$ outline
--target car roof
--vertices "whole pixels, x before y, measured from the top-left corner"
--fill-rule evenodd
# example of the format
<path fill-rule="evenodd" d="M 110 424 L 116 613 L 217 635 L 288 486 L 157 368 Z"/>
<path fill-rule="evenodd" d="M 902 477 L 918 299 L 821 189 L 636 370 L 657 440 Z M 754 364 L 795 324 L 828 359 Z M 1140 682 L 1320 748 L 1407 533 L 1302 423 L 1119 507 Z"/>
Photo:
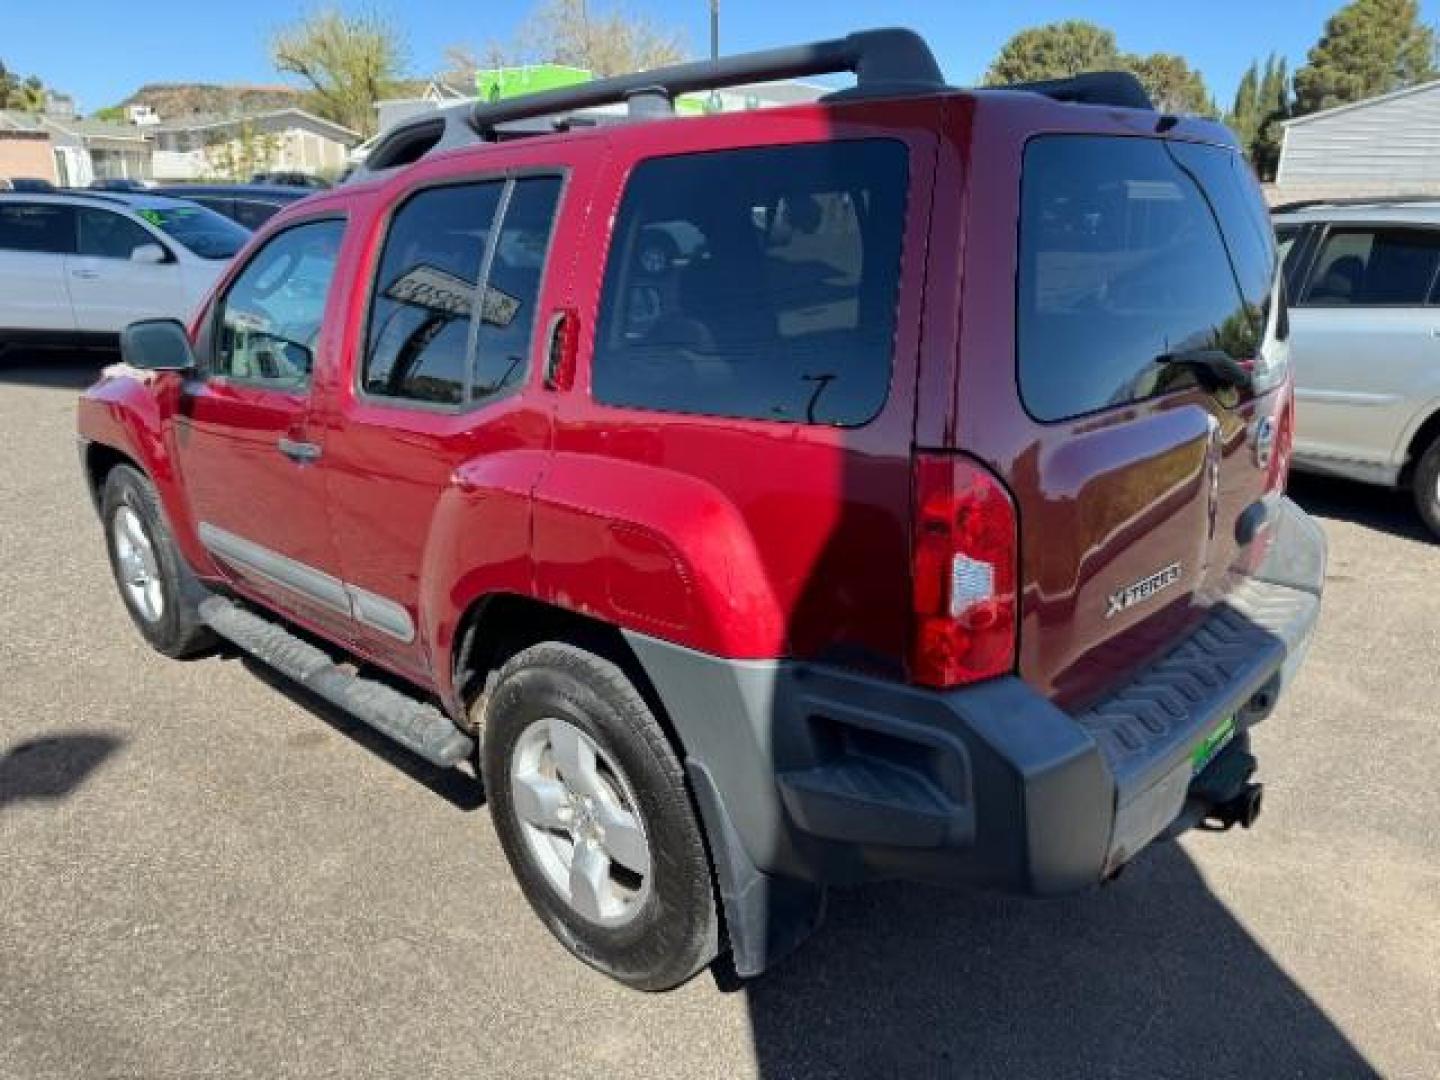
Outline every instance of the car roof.
<path fill-rule="evenodd" d="M 1423 197 L 1400 197 L 1384 199 L 1320 201 L 1288 204 L 1274 208 L 1272 212 L 1275 222 L 1286 224 L 1335 223 L 1355 222 L 1440 225 L 1440 196 Z"/>
<path fill-rule="evenodd" d="M 20 192 L 10 191 L 0 192 L 0 199 L 11 201 L 42 202 L 46 203 L 104 205 L 114 206 L 118 204 L 132 210 L 150 209 L 155 210 L 180 208 L 185 205 L 184 200 L 167 196 L 140 192 L 72 190 L 59 190 L 51 192 Z"/>
<path fill-rule="evenodd" d="M 251 197 L 294 201 L 314 195 L 318 189 L 276 184 L 176 184 L 157 185 L 153 190 L 175 198 L 183 198 L 193 195 L 223 196 L 237 198 Z"/>

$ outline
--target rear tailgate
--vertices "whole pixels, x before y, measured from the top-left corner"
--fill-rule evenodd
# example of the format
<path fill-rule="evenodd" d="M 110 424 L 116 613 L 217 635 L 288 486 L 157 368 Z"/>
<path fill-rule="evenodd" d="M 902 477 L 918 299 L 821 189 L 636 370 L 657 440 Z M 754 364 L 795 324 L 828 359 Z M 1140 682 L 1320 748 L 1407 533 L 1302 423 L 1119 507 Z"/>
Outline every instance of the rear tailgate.
<path fill-rule="evenodd" d="M 1019 673 L 1064 707 L 1080 707 L 1111 690 L 1201 622 L 1262 554 L 1267 494 L 1283 484 L 1283 431 L 1289 407 L 1284 314 L 1268 220 L 1247 165 L 1214 125 L 1180 125 L 1161 136 L 1154 115 L 1055 105 L 1016 108 L 1001 99 L 996 125 L 976 124 L 1015 155 L 977 180 L 969 202 L 956 444 L 986 461 L 1009 486 L 1018 510 L 1021 548 Z M 1014 276 L 997 274 L 993 258 L 977 281 L 977 240 L 990 249 L 1015 251 Z M 1251 388 L 1216 378 L 1217 354 L 1257 371 Z M 1031 136 L 1023 120 L 1057 115 L 1086 127 Z"/>

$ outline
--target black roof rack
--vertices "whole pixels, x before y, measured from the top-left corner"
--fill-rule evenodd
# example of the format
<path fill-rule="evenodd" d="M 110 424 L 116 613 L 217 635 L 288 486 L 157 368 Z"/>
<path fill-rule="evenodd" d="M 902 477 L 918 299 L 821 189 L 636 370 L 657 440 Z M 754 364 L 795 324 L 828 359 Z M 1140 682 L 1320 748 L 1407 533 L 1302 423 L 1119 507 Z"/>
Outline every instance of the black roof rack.
<path fill-rule="evenodd" d="M 589 82 L 496 102 L 462 103 L 401 122 L 375 145 L 356 177 L 412 162 L 433 151 L 480 141 L 491 141 L 608 122 L 595 114 L 576 118 L 578 111 L 628 103 L 633 119 L 651 119 L 672 112 L 674 99 L 683 94 L 806 76 L 854 72 L 857 83 L 845 96 L 874 96 L 934 92 L 947 86 L 933 54 L 921 36 L 906 29 L 880 29 L 853 33 L 843 38 L 677 65 Z"/>
<path fill-rule="evenodd" d="M 681 95 L 769 81 L 848 72 L 855 74 L 856 86 L 827 95 L 824 101 L 938 92 L 948 88 L 935 57 L 922 37 L 911 30 L 892 28 L 856 32 L 842 38 L 682 64 L 598 80 L 495 102 L 460 103 L 400 122 L 378 141 L 352 180 L 414 162 L 435 151 L 487 141 L 491 142 L 608 123 L 671 116 L 675 99 Z M 1041 94 L 1060 101 L 1153 110 L 1151 101 L 1136 76 L 1127 72 L 1098 72 L 1057 80 L 991 88 Z M 623 103 L 630 115 L 613 117 L 586 111 Z"/>
<path fill-rule="evenodd" d="M 857 76 L 856 94 L 869 95 L 936 91 L 947 84 L 926 41 L 913 31 L 902 29 L 880 29 L 853 33 L 843 38 L 682 64 L 584 83 L 494 103 L 478 102 L 471 108 L 471 126 L 483 137 L 502 123 L 627 102 L 638 97 L 652 116 L 658 98 L 672 100 L 683 94 L 762 82 L 852 71 Z"/>

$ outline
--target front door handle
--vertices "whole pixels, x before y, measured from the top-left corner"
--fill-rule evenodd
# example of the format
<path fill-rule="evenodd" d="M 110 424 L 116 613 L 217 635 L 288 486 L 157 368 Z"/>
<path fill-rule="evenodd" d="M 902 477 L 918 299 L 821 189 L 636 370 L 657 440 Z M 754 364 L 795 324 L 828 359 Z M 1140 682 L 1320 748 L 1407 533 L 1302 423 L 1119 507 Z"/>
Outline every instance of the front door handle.
<path fill-rule="evenodd" d="M 100 276 L 98 270 L 88 269 L 76 269 L 72 271 L 72 276 L 81 279 L 91 280 L 96 279 Z"/>
<path fill-rule="evenodd" d="M 313 443 L 293 440 L 282 436 L 277 441 L 277 447 L 282 454 L 298 464 L 309 464 L 318 460 L 321 455 L 321 447 Z"/>

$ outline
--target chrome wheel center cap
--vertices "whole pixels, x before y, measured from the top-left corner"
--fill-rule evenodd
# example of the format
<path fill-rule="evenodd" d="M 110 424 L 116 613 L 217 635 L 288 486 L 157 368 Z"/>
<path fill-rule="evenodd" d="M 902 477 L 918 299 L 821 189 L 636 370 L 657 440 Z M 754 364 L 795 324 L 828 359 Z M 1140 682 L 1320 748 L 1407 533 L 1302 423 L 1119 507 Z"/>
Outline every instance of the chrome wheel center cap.
<path fill-rule="evenodd" d="M 148 581 L 148 575 L 142 559 L 137 552 L 132 551 L 122 556 L 123 569 L 126 577 L 134 586 L 143 587 Z"/>
<path fill-rule="evenodd" d="M 577 838 L 583 840 L 597 840 L 603 837 L 603 829 L 600 823 L 598 812 L 593 799 L 585 795 L 575 796 L 571 793 L 574 807 L 573 830 Z"/>

